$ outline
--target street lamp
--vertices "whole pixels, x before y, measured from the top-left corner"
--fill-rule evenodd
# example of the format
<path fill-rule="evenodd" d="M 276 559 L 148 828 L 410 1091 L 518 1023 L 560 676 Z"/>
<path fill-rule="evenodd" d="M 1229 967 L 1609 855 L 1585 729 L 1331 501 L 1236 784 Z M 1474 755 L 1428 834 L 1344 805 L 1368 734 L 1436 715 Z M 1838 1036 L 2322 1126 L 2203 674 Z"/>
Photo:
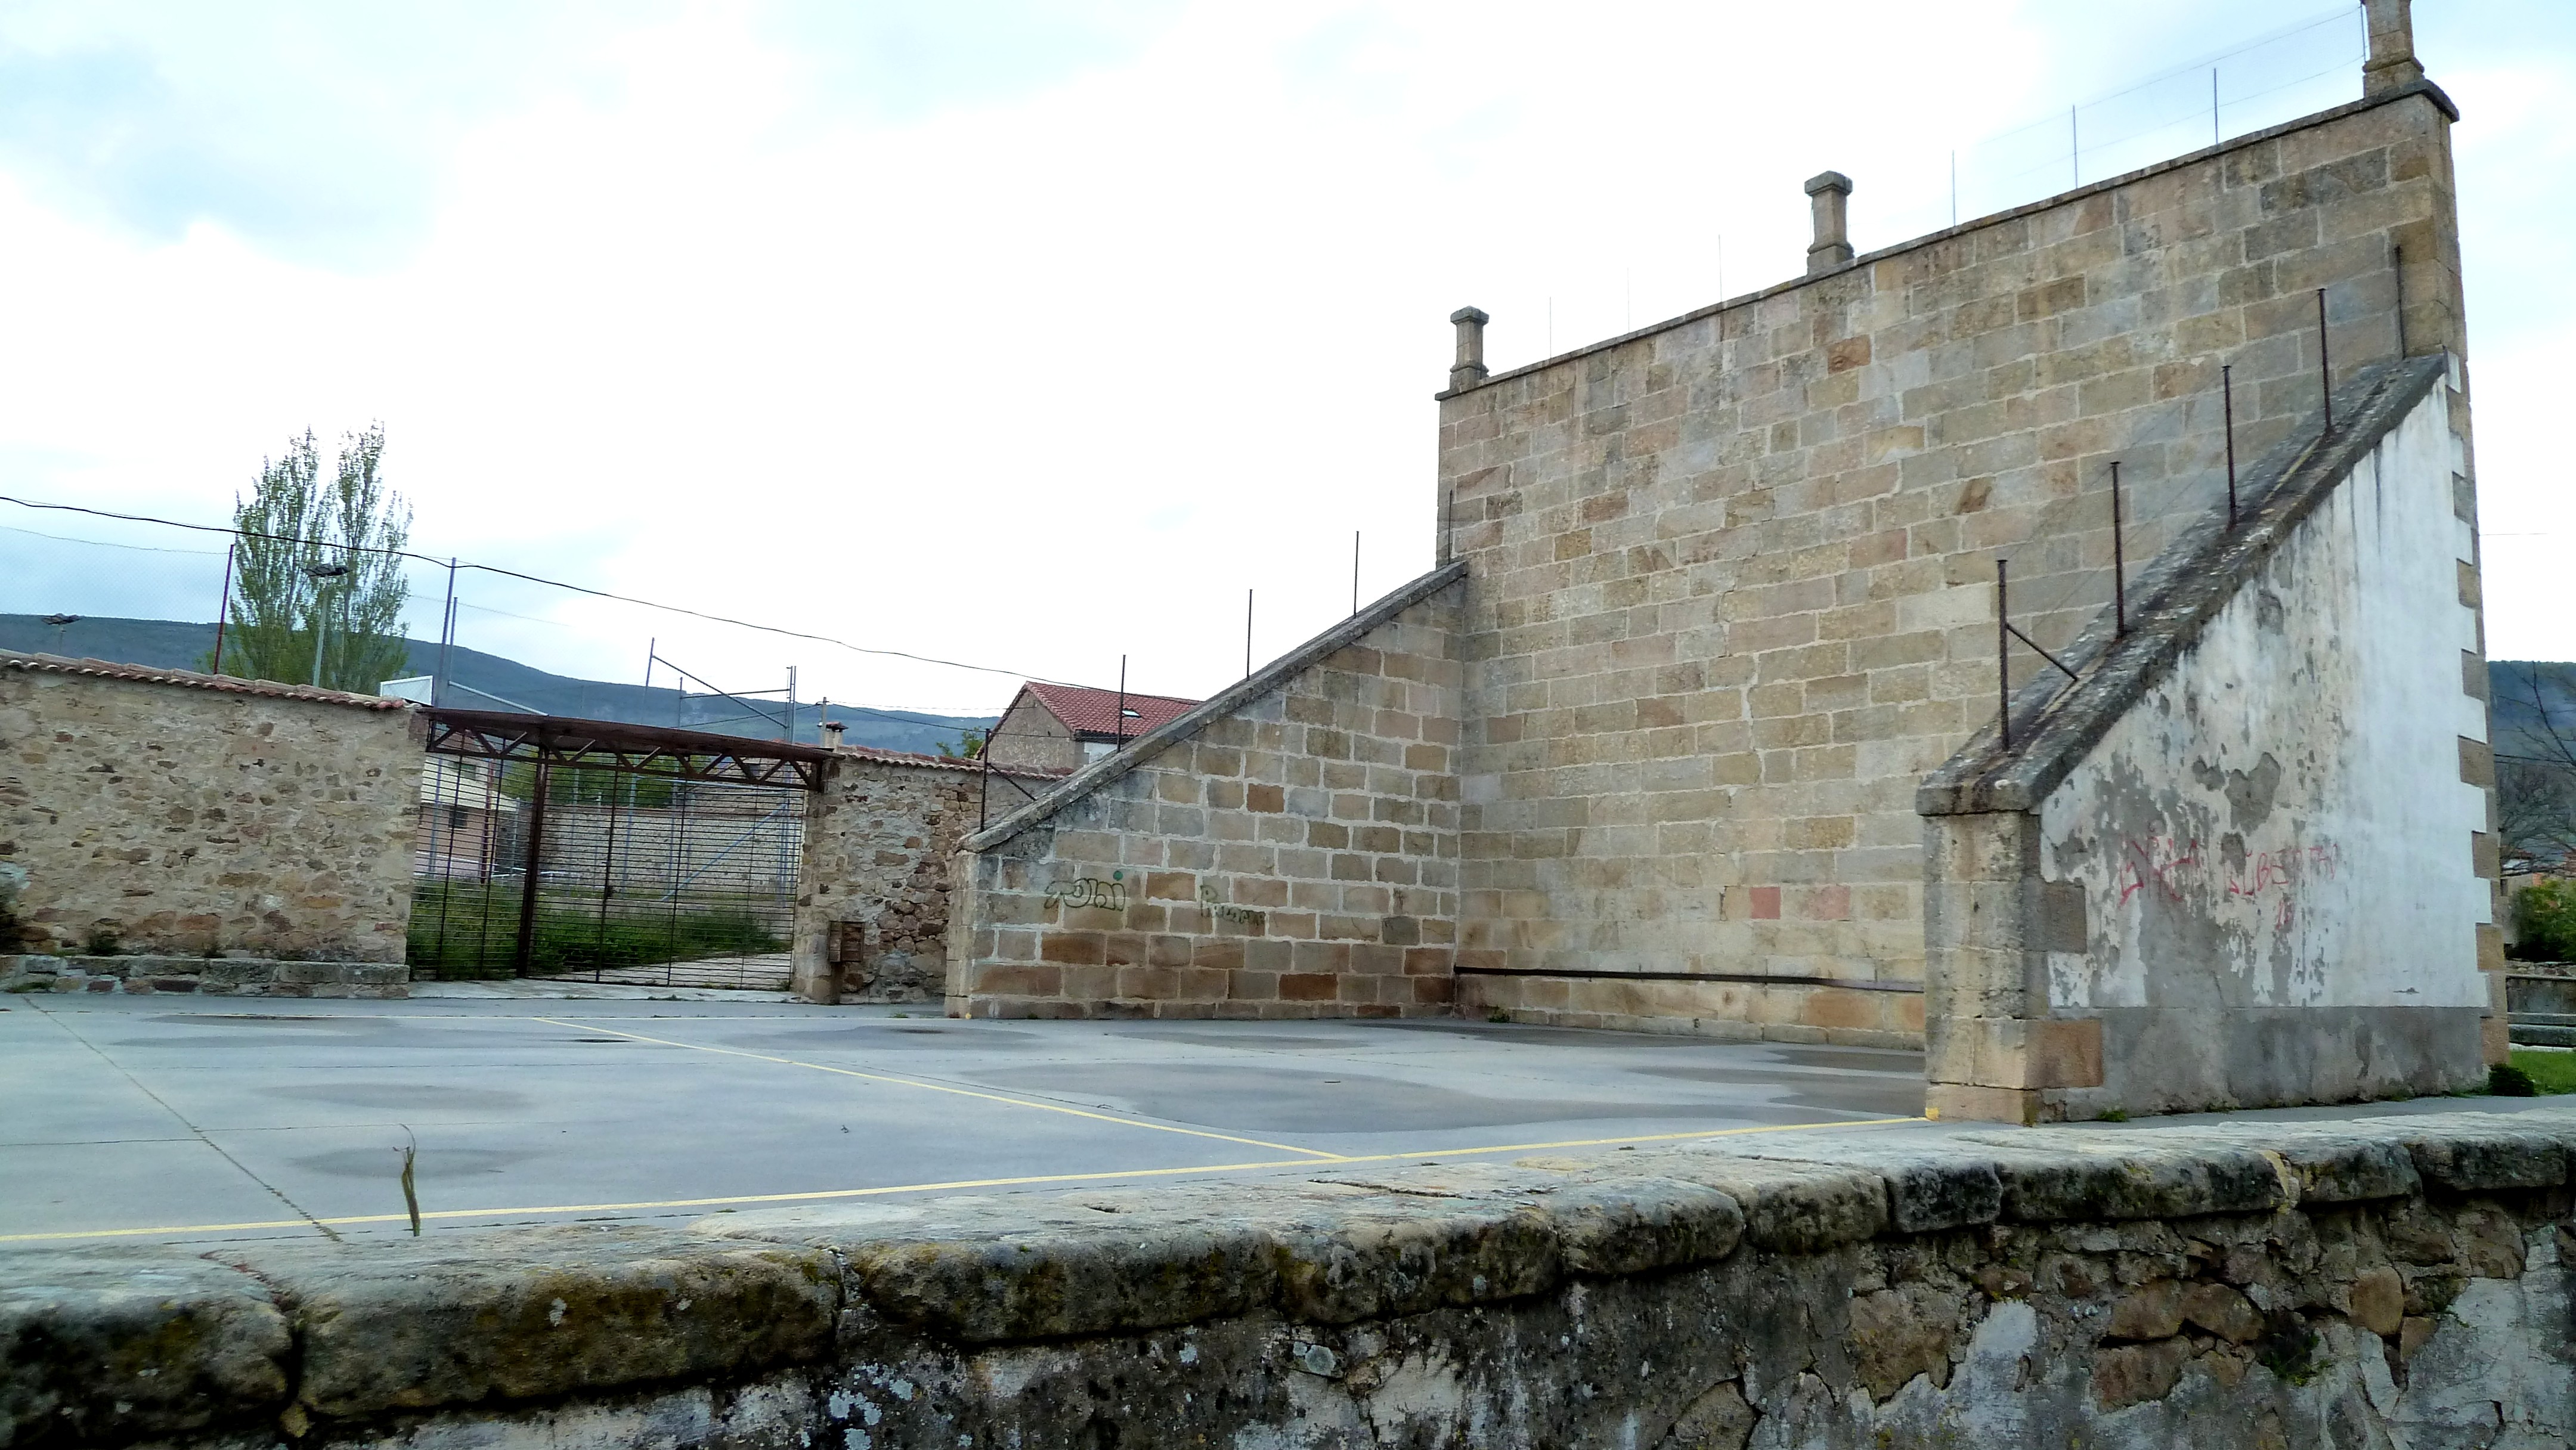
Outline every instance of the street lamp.
<path fill-rule="evenodd" d="M 43 617 L 43 622 L 56 630 L 56 653 L 60 654 L 63 649 L 64 634 L 68 626 L 81 620 L 83 616 L 70 613 L 53 613 Z"/>
<path fill-rule="evenodd" d="M 315 687 L 319 688 L 324 656 L 324 648 L 327 637 L 327 616 L 322 607 L 322 592 L 328 581 L 340 579 L 350 574 L 350 566 L 340 563 L 316 563 L 303 566 L 303 570 L 316 584 L 314 617 L 316 628 L 316 646 L 311 681 Z"/>

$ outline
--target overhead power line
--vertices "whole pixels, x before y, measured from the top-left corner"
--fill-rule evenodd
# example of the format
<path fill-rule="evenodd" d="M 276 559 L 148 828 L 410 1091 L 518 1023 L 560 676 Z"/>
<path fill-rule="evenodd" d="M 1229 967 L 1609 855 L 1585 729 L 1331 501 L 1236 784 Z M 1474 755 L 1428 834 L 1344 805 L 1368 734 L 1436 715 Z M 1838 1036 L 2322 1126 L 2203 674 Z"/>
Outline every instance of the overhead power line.
<path fill-rule="evenodd" d="M 780 636 L 820 643 L 857 653 L 1054 684 L 1074 684 L 1031 672 L 924 655 L 907 651 L 863 646 L 832 636 L 783 628 L 583 586 L 487 564 L 457 562 L 456 569 L 478 571 L 588 596 Z M 402 550 L 349 546 L 336 541 L 300 538 L 111 511 L 0 495 L 0 501 L 38 510 L 55 511 L 245 538 L 400 557 L 443 569 L 450 565 L 448 559 Z"/>

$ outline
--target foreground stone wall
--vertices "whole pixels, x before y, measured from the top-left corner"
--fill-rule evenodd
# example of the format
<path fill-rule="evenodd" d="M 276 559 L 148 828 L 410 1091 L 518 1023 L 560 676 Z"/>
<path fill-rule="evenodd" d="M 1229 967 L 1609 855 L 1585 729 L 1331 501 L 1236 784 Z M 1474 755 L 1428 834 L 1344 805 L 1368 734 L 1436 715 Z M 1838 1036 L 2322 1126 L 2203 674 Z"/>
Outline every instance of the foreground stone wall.
<path fill-rule="evenodd" d="M 2576 1371 L 2568 1356 L 2571 1115 L 2554 1103 L 2524 1114 L 2468 1113 L 2219 1129 L 1798 1132 L 1707 1140 L 1687 1147 L 1428 1167 L 1328 1164 L 1291 1179 L 725 1214 L 685 1229 L 608 1225 L 187 1249 L 109 1248 L 0 1255 L 0 1441 L 20 1450 L 66 1445 L 706 1447 L 1157 1446 L 1656 1447 L 1667 1450 L 1962 1444 L 2005 1450 L 2565 1444 L 2576 1429 Z"/>
<path fill-rule="evenodd" d="M 399 700 L 39 655 L 0 653 L 0 862 L 22 866 L 28 877 L 14 909 L 38 948 L 78 951 L 103 934 L 123 948 L 198 956 L 220 951 L 394 962 L 404 955 L 423 744 L 407 706 Z"/>
<path fill-rule="evenodd" d="M 1422 577 L 1222 694 L 1087 768 L 970 841 L 958 875 L 970 888 L 970 910 L 956 917 L 948 1007 L 952 1015 L 1309 1017 L 1445 1014 L 1449 1009 L 1456 914 L 1456 783 L 1450 765 L 1458 727 L 1454 623 L 1463 572 L 1453 568 Z"/>
<path fill-rule="evenodd" d="M 1929 818 L 1928 935 L 1932 956 L 1931 1105 L 1940 1114 L 2015 1119 L 2285 1104 L 2452 1091 L 2480 1082 L 2505 1046 L 2490 823 L 2491 772 L 2476 603 L 2466 584 L 2475 550 L 2453 382 L 2442 358 L 2366 370 L 2338 396 L 2338 431 L 2251 469 L 2241 524 L 2216 511 L 2133 584 L 2125 636 L 2105 618 L 2066 656 L 2081 682 L 2034 681 L 2016 701 L 2011 749 L 1988 730 L 1928 780 L 1918 802 Z"/>
<path fill-rule="evenodd" d="M 793 991 L 819 1002 L 932 1002 L 944 994 L 949 966 L 946 947 L 953 898 L 952 859 L 964 837 L 977 828 L 987 791 L 1001 791 L 1010 802 L 1027 798 L 1006 780 L 988 783 L 971 763 L 841 746 L 827 769 L 823 786 L 804 806 L 802 884 L 795 917 Z"/>
<path fill-rule="evenodd" d="M 2316 289 L 2325 289 L 2336 380 L 2401 351 L 2463 353 L 2447 100 L 2420 84 L 1960 227 L 1539 364 L 1457 387 L 1441 400 L 1439 487 L 1444 557 L 1467 561 L 1461 968 L 1552 974 L 1511 987 L 1479 979 L 1479 1001 L 1582 1020 L 1733 1018 L 1773 1035 L 1919 1032 L 1922 997 L 1847 985 L 1915 985 L 1925 971 L 1916 783 L 1995 712 L 1995 558 L 2009 554 L 2028 631 L 2055 650 L 2108 602 L 2111 469 L 2117 459 L 2130 493 L 2128 559 L 2139 561 L 2225 482 L 2220 367 L 2232 365 L 2238 452 L 2249 459 L 2308 425 L 2320 395 Z"/>

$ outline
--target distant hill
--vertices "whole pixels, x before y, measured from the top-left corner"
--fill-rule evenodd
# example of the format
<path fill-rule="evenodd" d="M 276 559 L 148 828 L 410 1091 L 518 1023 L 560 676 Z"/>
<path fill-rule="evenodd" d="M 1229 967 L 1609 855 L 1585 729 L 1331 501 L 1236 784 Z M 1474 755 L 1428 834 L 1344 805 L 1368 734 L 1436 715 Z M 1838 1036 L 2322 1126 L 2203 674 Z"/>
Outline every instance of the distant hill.
<path fill-rule="evenodd" d="M 449 704 L 465 708 L 520 709 L 564 717 L 670 726 L 773 739 L 780 736 L 785 702 L 772 697 L 750 700 L 554 675 L 498 656 L 458 646 L 449 649 Z M 210 623 L 86 617 L 59 628 L 32 614 L 0 614 L 0 649 L 44 652 L 163 668 L 198 669 L 211 651 L 216 627 Z M 955 740 L 962 730 L 990 728 L 995 717 L 953 717 L 833 703 L 830 715 L 844 724 L 848 742 L 894 750 L 935 753 L 940 742 Z M 434 674 L 439 648 L 435 641 L 408 640 L 410 674 Z M 804 702 L 796 709 L 796 738 L 814 743 L 823 717 L 818 703 Z"/>
<path fill-rule="evenodd" d="M 2499 661 L 2489 662 L 2494 740 L 2499 753 L 2555 757 L 2556 752 L 2538 743 L 2542 728 L 2542 704 L 2561 738 L 2576 747 L 2576 662 Z"/>

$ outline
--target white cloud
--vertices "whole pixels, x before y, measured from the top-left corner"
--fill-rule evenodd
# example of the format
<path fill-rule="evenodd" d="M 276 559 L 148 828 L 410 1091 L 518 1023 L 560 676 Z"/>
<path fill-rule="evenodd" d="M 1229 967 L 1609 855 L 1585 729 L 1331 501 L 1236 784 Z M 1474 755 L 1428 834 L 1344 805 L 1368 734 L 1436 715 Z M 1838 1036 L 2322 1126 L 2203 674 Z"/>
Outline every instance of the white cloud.
<path fill-rule="evenodd" d="M 386 419 L 394 480 L 419 503 L 419 545 L 722 613 L 1063 678 L 1109 681 L 1125 653 L 1137 688 L 1197 694 L 1240 670 L 1242 591 L 1258 589 L 1264 658 L 1348 608 L 1350 532 L 1363 531 L 1365 592 L 1386 590 L 1429 563 L 1434 410 L 1453 306 L 1486 306 L 1502 363 L 1559 349 L 1715 299 L 1745 291 L 1796 272 L 1805 234 L 1804 177 L 1832 165 L 1858 178 L 1854 222 L 1868 245 L 1944 220 L 1947 148 L 2308 12 L 2304 4 L 2205 24 L 1986 4 L 1841 6 L 1829 36 L 1794 6 L 1345 5 L 1301 9 L 1203 4 L 1152 19 L 1077 15 L 1061 64 L 1026 46 L 975 72 L 969 44 L 913 12 L 897 39 L 791 12 L 691 6 L 549 28 L 507 62 L 513 82 L 440 122 L 398 263 L 331 266 L 217 213 L 170 233 L 61 199 L 59 178 L 27 165 L 0 172 L 0 266 L 39 279 L 0 358 L 0 475 L 16 490 L 211 520 L 288 432 Z M 892 704 L 991 707 L 1008 683 L 585 605 L 545 628 L 507 617 L 550 612 L 524 589 L 478 581 L 466 641 L 552 667 L 633 678 L 649 636 L 704 673 L 748 685 L 800 663 L 806 692 Z M 2525 407 L 2479 357 L 2489 511 L 2522 507 L 2497 462 Z M 2554 123 L 2536 108 L 2499 133 L 2544 136 Z M 915 76 L 890 56 L 938 53 Z"/>

